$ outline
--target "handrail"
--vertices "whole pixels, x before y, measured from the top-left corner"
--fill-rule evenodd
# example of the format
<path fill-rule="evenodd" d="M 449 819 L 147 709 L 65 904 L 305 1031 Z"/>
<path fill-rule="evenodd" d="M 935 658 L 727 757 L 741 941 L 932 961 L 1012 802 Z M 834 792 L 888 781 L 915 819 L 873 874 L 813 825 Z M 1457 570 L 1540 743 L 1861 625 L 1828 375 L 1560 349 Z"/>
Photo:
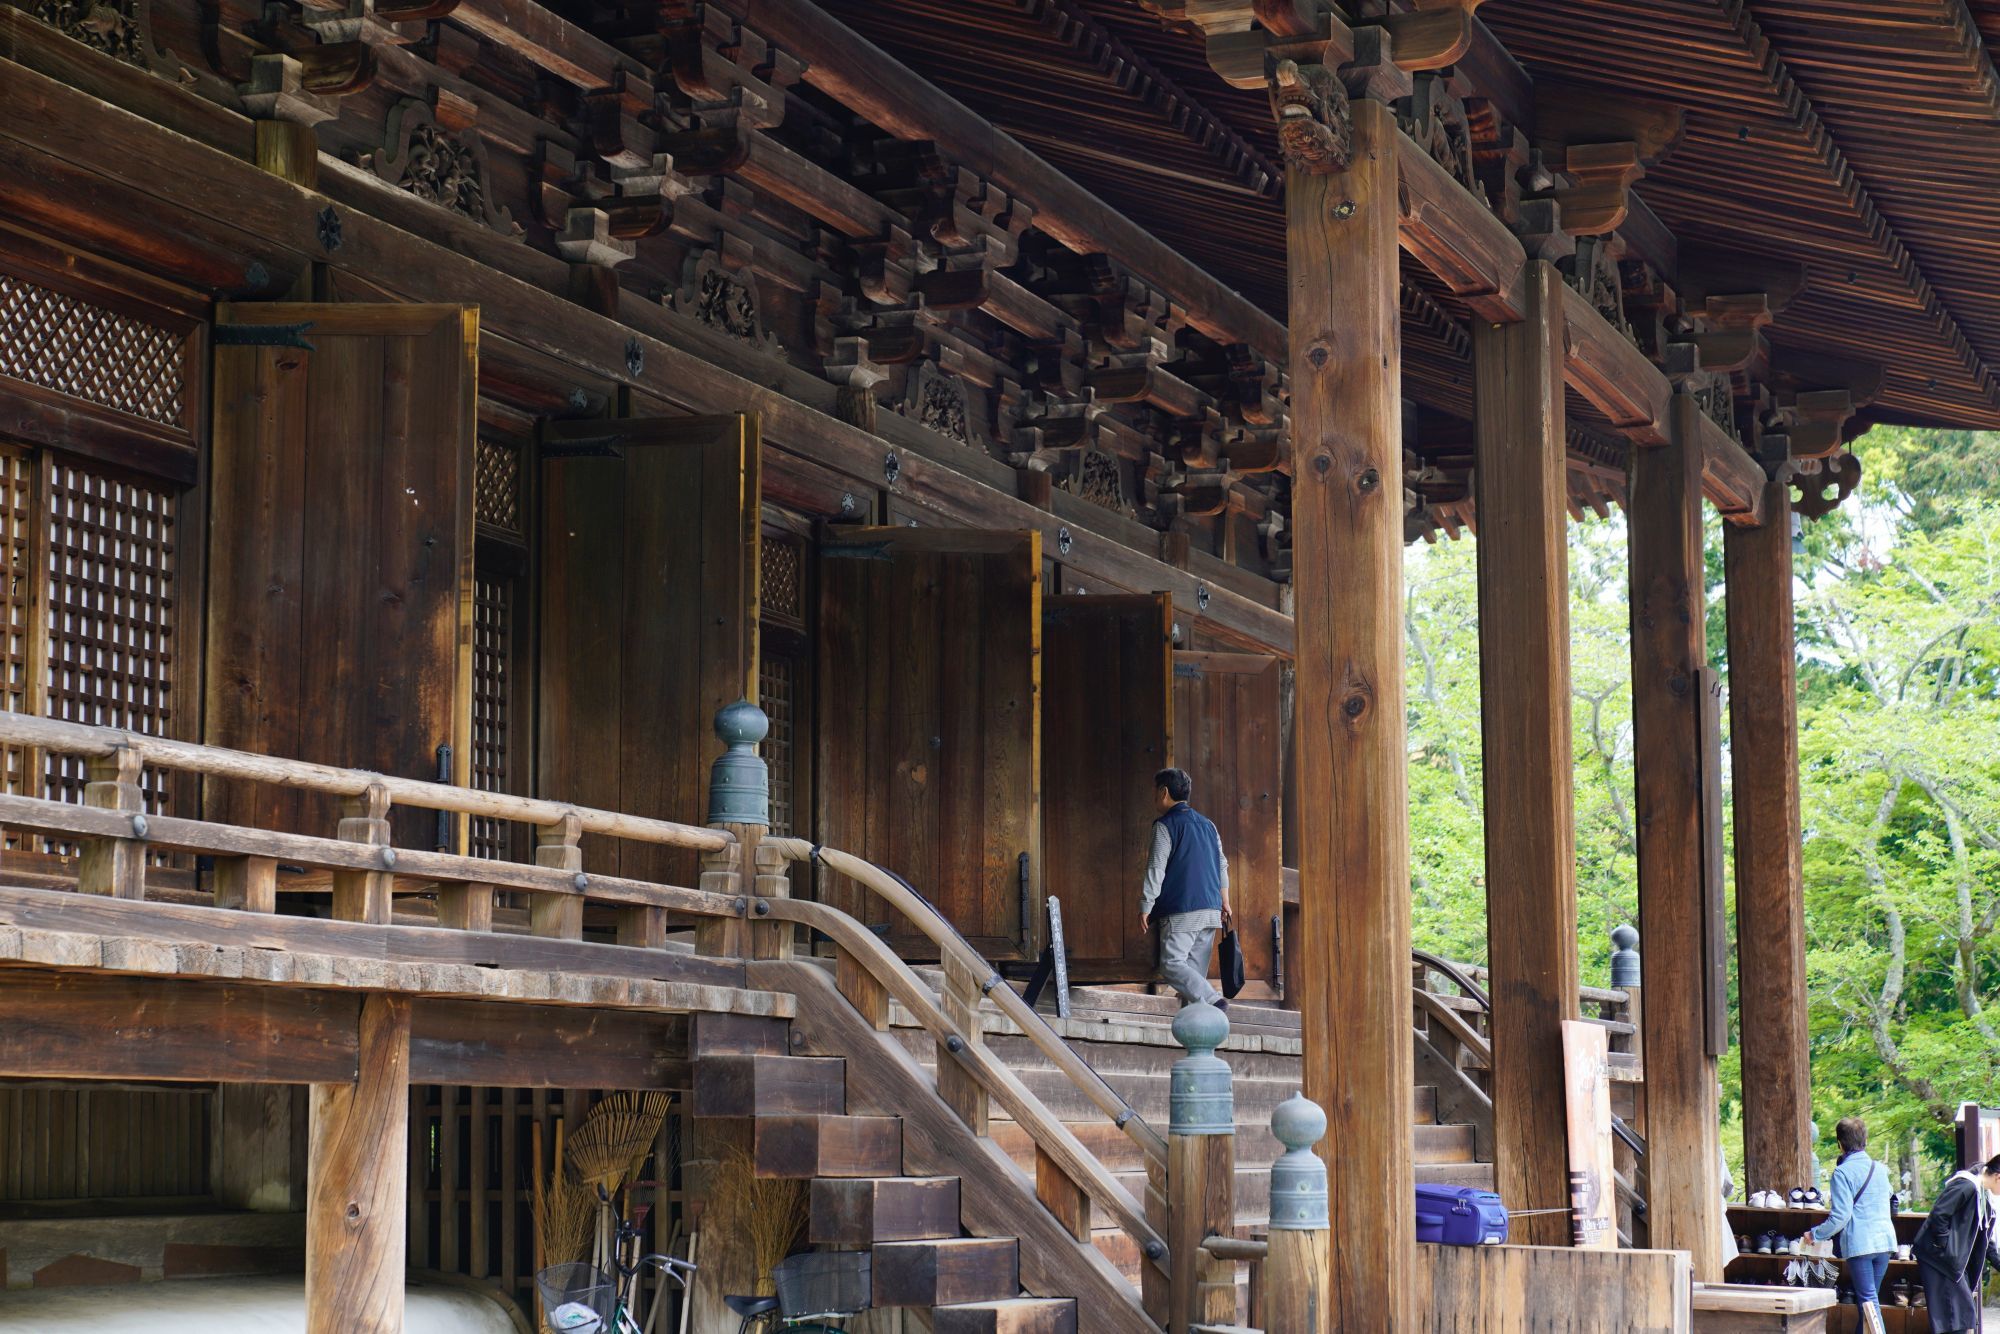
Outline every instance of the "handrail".
<path fill-rule="evenodd" d="M 776 847 L 783 858 L 797 862 L 820 861 L 868 889 L 910 919 L 914 926 L 943 952 L 976 975 L 987 979 L 985 994 L 1073 1084 L 1143 1150 L 1150 1164 L 1165 1165 L 1166 1141 L 1008 985 L 932 905 L 891 874 L 853 855 L 795 838 L 767 838 L 763 845 Z"/>
<path fill-rule="evenodd" d="M 1428 969 L 1445 977 L 1459 987 L 1464 994 L 1479 1003 L 1482 1008 L 1490 1011 L 1492 1007 L 1489 995 L 1460 965 L 1423 950 L 1413 948 L 1411 952 L 1413 960 Z"/>
<path fill-rule="evenodd" d="M 1445 1004 L 1437 997 L 1419 987 L 1413 987 L 1413 997 L 1417 1005 L 1431 1019 L 1439 1023 L 1459 1043 L 1491 1065 L 1491 1042 L 1470 1025 L 1456 1010 Z"/>
<path fill-rule="evenodd" d="M 983 1045 L 960 1033 L 942 1011 L 928 987 L 878 936 L 851 916 L 826 905 L 790 898 L 757 899 L 751 911 L 758 916 L 807 925 L 825 934 L 863 966 L 874 979 L 911 1011 L 918 1021 L 962 1065 L 1082 1190 L 1137 1242 L 1143 1255 L 1164 1272 L 1170 1272 L 1167 1245 L 1135 1206 L 1131 1197 L 1064 1123 L 1054 1117 L 1021 1080 Z"/>
<path fill-rule="evenodd" d="M 124 747 L 136 751 L 147 765 L 210 776 L 242 779 L 339 796 L 360 796 L 379 786 L 396 804 L 548 826 L 575 815 L 583 831 L 706 852 L 724 851 L 734 840 L 726 831 L 427 781 L 288 759 L 11 712 L 0 712 L 0 744 L 37 747 L 89 758 L 108 758 Z"/>

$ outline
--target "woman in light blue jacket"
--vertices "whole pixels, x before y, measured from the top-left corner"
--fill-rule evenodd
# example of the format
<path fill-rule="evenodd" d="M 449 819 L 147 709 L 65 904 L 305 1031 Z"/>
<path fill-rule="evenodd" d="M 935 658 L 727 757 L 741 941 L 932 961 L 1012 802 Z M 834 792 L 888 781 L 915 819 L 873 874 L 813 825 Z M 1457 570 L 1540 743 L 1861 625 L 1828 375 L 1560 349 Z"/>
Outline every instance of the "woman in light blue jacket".
<path fill-rule="evenodd" d="M 1829 1217 L 1807 1235 L 1817 1241 L 1834 1240 L 1836 1252 L 1846 1263 L 1847 1276 L 1854 1291 L 1856 1304 L 1864 1310 L 1875 1308 L 1874 1322 L 1864 1322 L 1863 1329 L 1880 1329 L 1879 1288 L 1888 1265 L 1895 1255 L 1898 1243 L 1890 1203 L 1893 1190 L 1888 1171 L 1865 1152 L 1868 1131 L 1859 1117 L 1848 1117 L 1836 1124 L 1836 1137 L 1843 1152 L 1831 1176 Z"/>

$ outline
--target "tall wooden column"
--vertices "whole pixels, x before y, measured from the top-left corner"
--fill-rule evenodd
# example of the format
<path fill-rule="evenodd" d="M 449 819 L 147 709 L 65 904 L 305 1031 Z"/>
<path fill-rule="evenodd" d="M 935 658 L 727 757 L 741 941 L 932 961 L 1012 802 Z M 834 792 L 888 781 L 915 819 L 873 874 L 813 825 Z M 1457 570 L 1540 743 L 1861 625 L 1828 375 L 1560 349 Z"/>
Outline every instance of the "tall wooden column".
<path fill-rule="evenodd" d="M 1789 485 L 1776 481 L 1766 488 L 1761 527 L 1725 526 L 1725 558 L 1734 811 L 1739 993 L 1742 1013 L 1754 1020 L 1740 1026 L 1747 1190 L 1784 1189 L 1811 1180 L 1809 1028 L 1804 966 L 1800 791 Z"/>
<path fill-rule="evenodd" d="M 1291 346 L 1300 893 L 1306 1095 L 1326 1110 L 1333 1258 L 1330 1327 L 1352 1332 L 1403 1329 L 1410 1323 L 1414 1215 L 1411 1115 L 1413 1074 L 1403 627 L 1403 540 L 1395 123 L 1381 103 L 1353 104 L 1351 163 L 1345 171 L 1317 174 L 1288 152 L 1287 193 Z"/>
<path fill-rule="evenodd" d="M 405 996 L 370 995 L 362 1004 L 359 1023 L 358 1079 L 352 1084 L 315 1084 L 310 1089 L 310 1151 L 307 1190 L 306 1308 L 308 1334 L 402 1334 L 404 1311 L 404 1274 L 407 1261 L 410 1000 Z"/>
<path fill-rule="evenodd" d="M 1647 1116 L 1648 1216 L 1653 1247 L 1690 1251 L 1697 1280 L 1721 1281 L 1722 1204 L 1720 1192 L 1717 1063 L 1712 1048 L 1707 869 L 1704 863 L 1704 782 L 1713 780 L 1703 754 L 1704 578 L 1698 409 L 1690 395 L 1674 398 L 1668 445 L 1633 449 L 1628 498 L 1640 928 L 1645 944 L 1643 963 Z"/>
<path fill-rule="evenodd" d="M 1563 281 L 1552 264 L 1534 260 L 1528 268 L 1526 320 L 1510 326 L 1476 322 L 1473 330 L 1478 460 L 1476 472 L 1487 906 L 1493 1012 L 1494 1150 L 1498 1191 L 1514 1208 L 1560 1208 L 1569 1201 L 1563 1021 L 1579 1017 L 1568 596 Z M 1524 1218 L 1518 1242 L 1562 1246 L 1571 1236 L 1565 1215 Z"/>

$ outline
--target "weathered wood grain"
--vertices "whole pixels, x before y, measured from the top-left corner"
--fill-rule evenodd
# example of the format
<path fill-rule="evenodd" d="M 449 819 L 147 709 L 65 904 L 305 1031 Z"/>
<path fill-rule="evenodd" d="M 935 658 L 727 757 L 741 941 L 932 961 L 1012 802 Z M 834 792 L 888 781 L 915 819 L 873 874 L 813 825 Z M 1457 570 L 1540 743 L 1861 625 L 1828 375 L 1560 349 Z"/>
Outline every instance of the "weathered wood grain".
<path fill-rule="evenodd" d="M 1474 324 L 1480 467 L 1475 472 L 1479 516 L 1478 571 L 1487 908 L 1492 1007 L 1494 1159 L 1498 1192 L 1516 1208 L 1560 1208 L 1569 1196 L 1561 1023 L 1577 1016 L 1578 971 L 1571 698 L 1562 278 L 1545 260 L 1527 267 L 1525 320 L 1513 325 Z M 1517 1241 L 1555 1245 L 1567 1240 L 1567 1221 L 1559 1214 L 1525 1219 Z"/>
<path fill-rule="evenodd" d="M 305 1285 L 308 1334 L 401 1334 L 403 1322 L 408 1154 L 410 1007 L 407 997 L 369 996 L 362 1004 L 359 1028 L 358 1071 L 353 1083 L 315 1083 L 310 1092 L 310 1152 L 307 1188 L 307 1255 Z"/>
<path fill-rule="evenodd" d="M 1330 1216 L 1342 1243 L 1333 1260 L 1328 1318 L 1336 1328 L 1404 1328 L 1410 1321 L 1415 1220 L 1409 1122 L 1413 1059 L 1408 1005 L 1410 929 L 1402 612 L 1403 512 L 1398 292 L 1396 128 L 1385 106 L 1355 103 L 1353 164 L 1344 175 L 1318 177 L 1293 168 L 1287 176 L 1294 437 L 1294 542 L 1302 964 L 1306 1091 L 1330 1116 Z"/>

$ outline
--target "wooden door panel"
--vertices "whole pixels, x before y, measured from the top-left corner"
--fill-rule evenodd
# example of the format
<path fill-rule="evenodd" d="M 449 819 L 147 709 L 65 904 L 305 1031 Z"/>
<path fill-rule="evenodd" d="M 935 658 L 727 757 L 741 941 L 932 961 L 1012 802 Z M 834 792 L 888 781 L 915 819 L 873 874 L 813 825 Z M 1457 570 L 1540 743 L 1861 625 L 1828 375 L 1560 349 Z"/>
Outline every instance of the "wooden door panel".
<path fill-rule="evenodd" d="M 1228 861 L 1235 922 L 1245 957 L 1246 996 L 1262 998 L 1279 994 L 1273 921 L 1282 911 L 1280 797 L 1282 758 L 1280 748 L 1280 659 L 1258 654 L 1183 652 L 1175 653 L 1175 762 L 1193 777 L 1193 805 L 1215 823 Z"/>
<path fill-rule="evenodd" d="M 819 838 L 902 874 L 978 948 L 993 958 L 1031 957 L 1040 944 L 1040 535 L 919 528 L 845 528 L 831 531 L 821 544 Z M 822 898 L 885 930 L 907 958 L 935 957 L 934 947 L 876 901 L 833 877 L 821 877 Z"/>
<path fill-rule="evenodd" d="M 437 747 L 451 745 L 453 780 L 467 781 L 470 756 L 473 441 L 477 384 L 477 311 L 457 306 L 268 303 L 219 308 L 211 481 L 209 643 L 204 734 L 209 743 L 416 778 L 438 777 Z M 331 799 L 265 787 L 210 782 L 204 804 L 209 818 L 328 835 L 338 813 Z M 397 815 L 396 838 L 408 847 L 435 843 L 436 817 L 413 811 Z M 247 344 L 232 330 L 253 326 L 300 326 L 261 334 L 265 345 Z"/>
<path fill-rule="evenodd" d="M 739 698 L 756 699 L 761 443 L 754 413 L 715 417 L 641 418 L 579 424 L 617 437 L 618 457 L 547 457 L 542 465 L 541 602 L 537 720 L 538 790 L 545 797 L 691 824 L 706 820 L 707 769 L 722 749 L 711 728 L 716 711 Z M 694 854 L 626 840 L 585 840 L 587 870 L 664 883 L 694 885 L 700 867 Z"/>
<path fill-rule="evenodd" d="M 1131 596 L 1057 596 L 1044 602 L 1043 764 L 1045 892 L 1061 900 L 1069 975 L 1078 981 L 1137 982 L 1149 980 L 1154 972 L 1153 938 L 1137 926 L 1139 891 L 1157 813 L 1153 777 L 1174 761 L 1172 611 L 1167 594 Z"/>

